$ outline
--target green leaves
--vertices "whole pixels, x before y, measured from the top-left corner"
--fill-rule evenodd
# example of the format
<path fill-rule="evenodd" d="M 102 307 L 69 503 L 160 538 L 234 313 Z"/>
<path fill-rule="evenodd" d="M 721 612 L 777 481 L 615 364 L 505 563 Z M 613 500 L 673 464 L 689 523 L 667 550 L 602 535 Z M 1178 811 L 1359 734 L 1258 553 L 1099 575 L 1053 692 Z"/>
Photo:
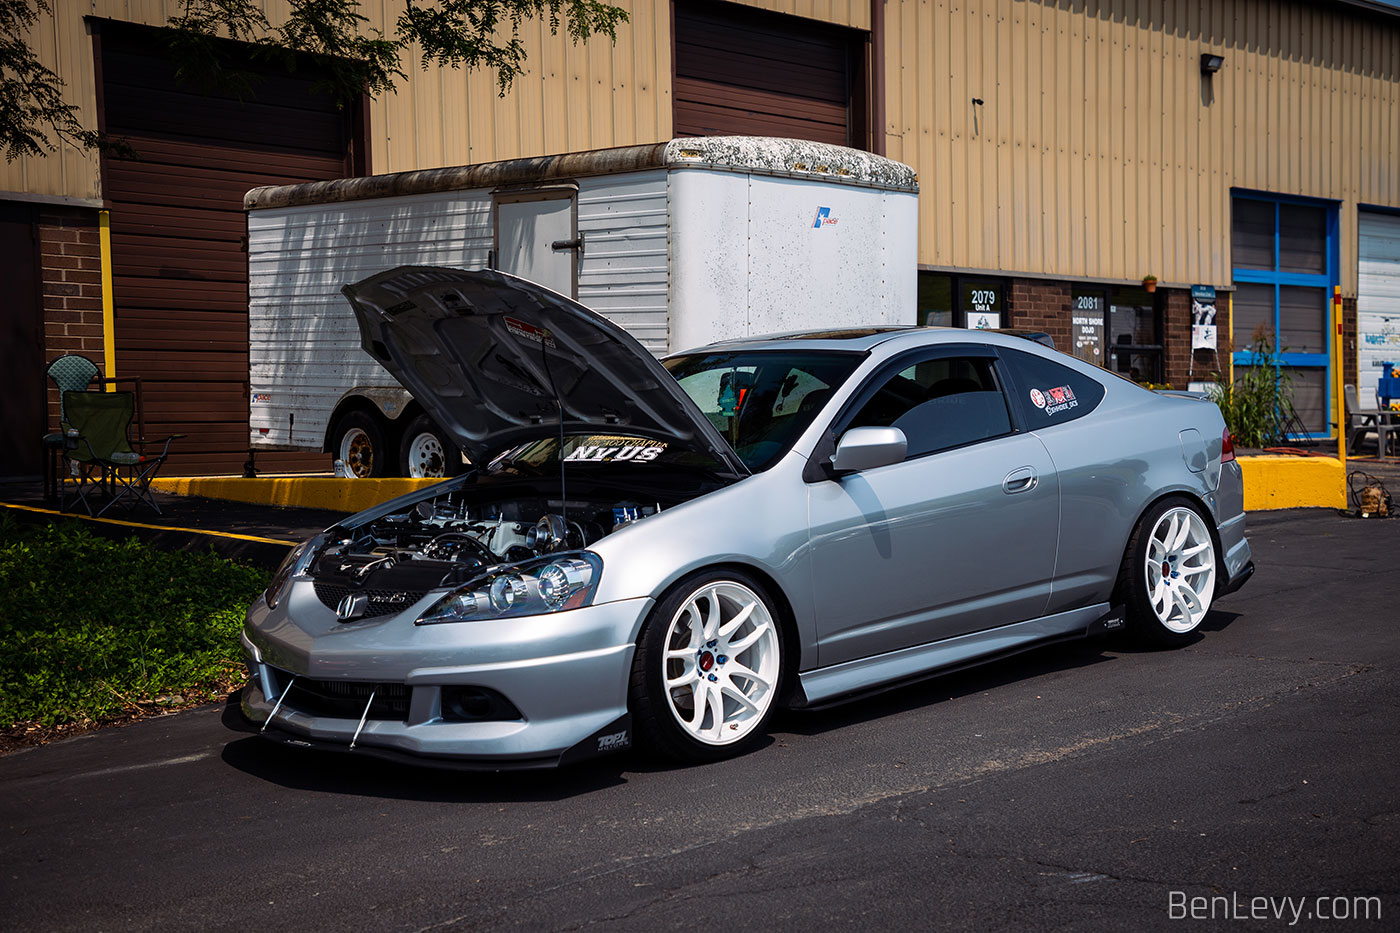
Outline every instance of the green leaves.
<path fill-rule="evenodd" d="M 1219 407 L 1237 447 L 1262 448 L 1287 441 L 1281 428 L 1280 409 L 1283 400 L 1291 400 L 1291 374 L 1277 366 L 1275 349 L 1269 335 L 1261 330 L 1254 333 L 1254 342 L 1248 347 L 1252 360 L 1244 366 L 1235 366 L 1235 383 L 1219 381 L 1211 390 L 1211 398 Z"/>
<path fill-rule="evenodd" d="M 0 729 L 35 720 L 45 725 L 104 718 L 149 709 L 161 697 L 161 706 L 189 705 L 217 698 L 243 677 L 237 637 L 248 605 L 267 584 L 267 572 L 224 560 L 213 553 L 161 552 L 134 539 L 113 541 L 95 536 L 75 522 L 41 526 L 19 525 L 7 519 L 0 521 Z"/>
<path fill-rule="evenodd" d="M 52 12 L 48 0 L 0 0 L 0 144 L 9 163 L 23 155 L 40 156 L 56 150 L 55 139 L 85 150 L 97 149 L 123 153 L 131 151 L 125 144 L 83 127 L 78 117 L 79 108 L 63 100 L 64 81 L 54 72 L 42 64 L 29 46 L 29 35 L 40 14 Z"/>

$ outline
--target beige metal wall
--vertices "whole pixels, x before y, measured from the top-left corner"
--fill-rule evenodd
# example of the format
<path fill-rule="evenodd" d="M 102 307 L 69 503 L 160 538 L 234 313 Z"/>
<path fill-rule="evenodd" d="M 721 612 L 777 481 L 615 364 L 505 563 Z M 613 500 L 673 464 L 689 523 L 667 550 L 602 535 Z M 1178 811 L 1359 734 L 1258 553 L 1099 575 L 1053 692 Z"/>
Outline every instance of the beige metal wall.
<path fill-rule="evenodd" d="M 493 73 L 404 66 L 409 79 L 371 106 L 371 154 L 373 171 L 380 173 L 658 141 L 670 138 L 672 125 L 670 0 L 613 0 L 630 12 L 631 22 L 619 29 L 615 47 L 601 39 L 575 47 L 564 35 L 552 36 L 539 22 L 529 21 L 522 28 L 528 71 L 504 98 L 498 96 Z M 36 27 L 32 39 L 42 61 L 66 80 L 68 101 L 78 106 L 85 126 L 97 124 L 92 40 L 83 21 L 86 15 L 160 26 L 179 11 L 176 0 L 59 0 Z M 0 164 L 0 191 L 88 199 L 101 198 L 96 159 L 67 148 L 51 157 Z M 869 0 L 754 0 L 753 6 L 860 28 L 869 28 Z M 406 0 L 362 0 L 362 11 L 377 29 L 395 22 Z M 286 0 L 265 0 L 264 6 L 274 23 L 285 14 Z"/>
<path fill-rule="evenodd" d="M 920 258 L 924 264 L 1130 280 L 1151 273 L 1169 283 L 1229 283 L 1230 187 L 1341 199 L 1343 289 L 1355 295 L 1356 202 L 1400 206 L 1400 31 L 1395 22 L 1338 4 L 1271 0 L 889 0 L 887 7 L 887 153 L 919 169 L 921 186 Z M 1198 57 L 1208 51 L 1224 55 L 1224 68 L 1212 79 L 1202 79 Z"/>
<path fill-rule="evenodd" d="M 920 262 L 928 265 L 1129 280 L 1152 272 L 1168 283 L 1229 283 L 1229 190 L 1232 186 L 1342 199 L 1343 288 L 1355 294 L 1356 203 L 1400 206 L 1400 25 L 1335 3 L 1270 0 L 885 0 L 887 153 L 918 168 L 921 180 Z M 598 40 L 580 48 L 530 22 L 523 28 L 530 69 L 504 99 L 497 96 L 492 74 L 413 68 L 399 91 L 372 104 L 370 149 L 375 173 L 655 141 L 670 137 L 672 126 L 670 0 L 617 0 L 632 13 L 614 48 Z M 86 15 L 159 25 L 177 10 L 175 0 L 62 0 L 33 34 L 41 58 L 64 77 L 86 123 L 95 124 L 95 82 Z M 0 165 L 0 192 L 100 198 L 96 159 L 68 150 L 47 158 Z M 751 0 L 751 6 L 869 29 L 869 0 Z M 376 26 L 394 21 L 406 0 L 364 0 L 363 10 Z M 1224 69 L 1207 83 L 1199 73 L 1199 55 L 1205 50 L 1225 55 Z M 267 0 L 270 17 L 281 15 L 284 0 Z"/>

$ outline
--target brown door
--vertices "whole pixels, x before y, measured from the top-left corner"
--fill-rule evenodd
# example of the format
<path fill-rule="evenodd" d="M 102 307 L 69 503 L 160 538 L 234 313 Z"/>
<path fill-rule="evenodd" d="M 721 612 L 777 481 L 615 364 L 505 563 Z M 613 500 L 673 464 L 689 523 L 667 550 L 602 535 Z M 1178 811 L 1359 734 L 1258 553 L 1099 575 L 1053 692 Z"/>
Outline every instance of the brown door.
<path fill-rule="evenodd" d="M 27 204 L 0 201 L 0 282 L 4 283 L 4 311 L 0 316 L 0 367 L 7 388 L 0 396 L 0 421 L 11 440 L 9 455 L 0 460 L 0 478 L 38 477 L 42 470 L 41 438 L 47 427 L 42 311 L 38 283 L 37 246 L 35 242 L 33 207 Z"/>
<path fill-rule="evenodd" d="M 866 35 L 857 31 L 728 4 L 683 5 L 676 3 L 674 26 L 675 46 L 674 135 L 765 135 L 798 138 L 863 148 L 869 144 L 864 118 L 865 93 L 862 66 Z"/>
<path fill-rule="evenodd" d="M 312 92 L 310 79 L 263 70 L 254 86 L 255 99 L 241 100 L 228 93 L 200 91 L 177 82 L 157 30 L 104 21 L 98 47 L 106 132 L 126 139 L 139 155 L 137 160 L 103 159 L 103 191 L 111 206 L 115 335 L 118 376 L 143 376 L 147 436 L 182 433 L 190 436 L 173 447 L 167 474 L 240 471 L 248 453 L 248 329 L 244 194 L 252 187 L 344 177 L 350 168 L 351 120 L 329 97 Z M 329 457 L 294 454 L 258 454 L 258 470 L 329 468 Z"/>

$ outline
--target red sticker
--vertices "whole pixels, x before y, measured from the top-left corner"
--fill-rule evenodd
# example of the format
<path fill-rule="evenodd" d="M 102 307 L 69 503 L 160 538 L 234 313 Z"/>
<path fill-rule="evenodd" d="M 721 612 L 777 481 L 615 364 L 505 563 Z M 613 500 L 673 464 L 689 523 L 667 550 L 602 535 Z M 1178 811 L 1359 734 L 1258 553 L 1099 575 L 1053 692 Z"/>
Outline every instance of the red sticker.
<path fill-rule="evenodd" d="M 1030 399 L 1037 408 L 1044 408 L 1046 404 L 1045 397 L 1041 391 L 1033 388 L 1029 393 Z"/>

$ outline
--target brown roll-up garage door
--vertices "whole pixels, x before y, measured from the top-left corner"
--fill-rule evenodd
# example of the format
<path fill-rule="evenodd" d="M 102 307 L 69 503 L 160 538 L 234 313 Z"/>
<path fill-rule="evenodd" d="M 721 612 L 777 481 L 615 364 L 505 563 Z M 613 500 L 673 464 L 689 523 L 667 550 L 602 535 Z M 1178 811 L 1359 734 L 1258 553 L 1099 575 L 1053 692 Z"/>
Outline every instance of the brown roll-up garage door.
<path fill-rule="evenodd" d="M 770 135 L 865 147 L 863 59 L 865 34 L 856 31 L 727 4 L 679 5 L 675 9 L 675 40 L 674 127 L 676 135 Z"/>
<path fill-rule="evenodd" d="M 310 80 L 264 71 L 255 85 L 256 98 L 240 102 L 234 95 L 178 85 L 158 30 L 103 22 L 98 45 L 106 133 L 126 139 L 139 155 L 137 160 L 103 159 L 103 187 L 111 212 L 117 375 L 142 377 L 147 435 L 188 434 L 174 445 L 166 474 L 239 472 L 248 456 L 248 336 L 244 193 L 255 186 L 337 178 L 350 174 L 352 137 L 350 116 L 327 96 L 312 93 Z M 258 454 L 258 470 L 327 468 L 328 457 L 291 454 Z"/>

